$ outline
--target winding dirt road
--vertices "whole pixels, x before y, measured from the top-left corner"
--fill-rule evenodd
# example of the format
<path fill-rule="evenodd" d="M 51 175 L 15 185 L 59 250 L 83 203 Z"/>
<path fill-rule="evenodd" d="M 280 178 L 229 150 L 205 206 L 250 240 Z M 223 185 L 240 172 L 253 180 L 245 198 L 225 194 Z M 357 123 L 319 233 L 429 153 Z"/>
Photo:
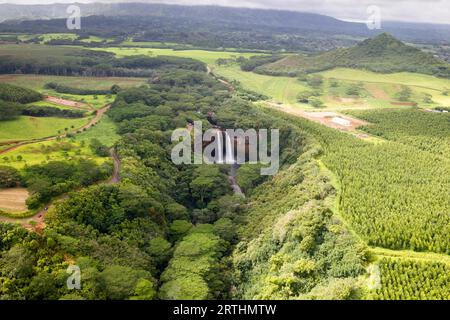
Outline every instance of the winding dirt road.
<path fill-rule="evenodd" d="M 45 226 L 44 218 L 49 209 L 50 209 L 54 206 L 54 202 L 46 205 L 46 206 L 41 210 L 32 216 L 25 218 L 16 218 L 0 216 L 0 222 L 17 223 L 21 225 L 25 228 L 32 231 L 41 232 Z M 120 160 L 115 149 L 113 147 L 109 152 L 113 161 L 113 173 L 112 178 L 107 182 L 110 184 L 116 184 L 120 182 Z M 14 145 L 1 151 L 0 154 L 4 154 L 12 151 L 22 146 L 47 141 L 52 141 L 57 139 L 66 137 L 68 134 L 64 134 L 40 139 L 24 141 Z M 112 105 L 107 105 L 98 110 L 94 118 L 93 118 L 85 125 L 71 132 L 72 133 L 88 129 L 97 124 Z M 65 195 L 55 201 L 55 202 L 69 198 Z"/>
<path fill-rule="evenodd" d="M 72 132 L 54 136 L 38 139 L 29 140 L 20 142 L 0 151 L 0 155 L 5 154 L 14 150 L 22 146 L 36 143 L 49 141 L 53 141 L 59 138 L 63 138 L 67 136 L 69 134 L 88 129 L 99 122 L 107 111 L 108 111 L 111 106 L 112 105 L 106 105 L 106 106 L 98 110 L 95 116 L 85 125 L 79 128 L 73 130 Z"/>
<path fill-rule="evenodd" d="M 45 216 L 50 209 L 54 207 L 56 203 L 62 200 L 68 199 L 69 195 L 64 195 L 59 198 L 46 206 L 32 216 L 25 218 L 14 218 L 10 217 L 0 216 L 0 222 L 13 223 L 20 224 L 25 228 L 31 231 L 40 232 L 45 228 L 45 224 L 44 220 Z M 120 169 L 121 165 L 120 160 L 116 151 L 114 148 L 111 148 L 110 153 L 111 157 L 113 161 L 113 173 L 111 179 L 105 183 L 110 184 L 116 184 L 120 183 Z"/>

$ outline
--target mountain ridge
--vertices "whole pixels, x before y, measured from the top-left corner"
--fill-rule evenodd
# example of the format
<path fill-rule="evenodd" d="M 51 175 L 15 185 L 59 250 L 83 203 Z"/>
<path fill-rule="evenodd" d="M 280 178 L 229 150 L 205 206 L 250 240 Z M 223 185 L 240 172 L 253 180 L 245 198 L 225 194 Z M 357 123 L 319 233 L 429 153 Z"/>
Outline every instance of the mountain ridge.
<path fill-rule="evenodd" d="M 310 73 L 323 71 L 339 67 L 345 67 L 357 69 L 365 69 L 370 71 L 383 73 L 406 72 L 412 72 L 433 75 L 440 77 L 450 78 L 450 64 L 449 64 L 429 53 L 424 52 L 414 47 L 405 44 L 388 33 L 383 33 L 374 38 L 367 39 L 350 48 L 341 48 L 334 50 L 309 56 L 297 55 L 292 55 L 272 63 L 262 65 L 254 70 L 258 73 L 277 75 L 295 75 L 301 73 Z"/>
<path fill-rule="evenodd" d="M 329 34 L 343 34 L 358 37 L 369 37 L 380 33 L 380 30 L 369 30 L 364 23 L 348 22 L 325 15 L 305 12 L 254 8 L 245 8 L 199 5 L 193 6 L 151 3 L 93 3 L 91 4 L 79 4 L 83 16 L 102 15 L 112 17 L 127 16 L 131 15 L 138 16 L 151 16 L 163 18 L 186 18 L 196 21 L 233 24 L 237 27 L 241 26 L 263 26 L 288 30 L 292 32 L 323 32 Z M 383 25 L 384 30 L 406 41 L 429 43 L 433 42 L 446 43 L 450 42 L 450 25 L 428 25 L 412 23 L 386 21 Z M 7 20 L 22 20 L 59 19 L 67 17 L 66 9 L 71 4 L 35 5 L 0 4 L 0 22 Z"/>

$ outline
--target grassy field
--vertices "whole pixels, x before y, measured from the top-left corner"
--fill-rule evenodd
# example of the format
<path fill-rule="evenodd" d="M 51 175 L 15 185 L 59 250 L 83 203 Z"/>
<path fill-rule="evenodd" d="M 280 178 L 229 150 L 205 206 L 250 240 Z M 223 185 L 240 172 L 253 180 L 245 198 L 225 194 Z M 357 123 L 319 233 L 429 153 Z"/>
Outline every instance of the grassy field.
<path fill-rule="evenodd" d="M 99 164 L 109 161 L 109 158 L 101 158 L 95 155 L 90 148 L 88 140 L 84 142 L 75 140 L 64 139 L 61 141 L 48 141 L 22 146 L 0 157 L 0 165 L 5 165 L 13 167 L 17 169 L 21 169 L 26 165 L 35 165 L 50 161 L 68 160 L 69 161 L 81 158 L 94 160 Z"/>
<path fill-rule="evenodd" d="M 335 110 L 358 109 L 390 108 L 399 107 L 391 103 L 397 101 L 396 94 L 400 92 L 405 85 L 412 90 L 411 101 L 418 103 L 420 107 L 431 108 L 442 105 L 446 106 L 450 105 L 450 96 L 443 95 L 446 88 L 450 88 L 450 81 L 425 75 L 405 73 L 397 74 L 378 74 L 366 71 L 347 69 L 337 69 L 318 74 L 324 76 L 324 83 L 319 90 L 323 93 L 320 99 L 324 102 L 326 109 Z M 310 106 L 297 102 L 297 96 L 300 92 L 314 90 L 304 82 L 300 82 L 296 78 L 267 76 L 241 70 L 238 65 L 231 64 L 226 66 L 214 66 L 215 73 L 228 79 L 239 81 L 245 89 L 252 90 L 271 97 L 277 102 L 297 106 L 303 108 L 311 108 Z M 348 95 L 346 92 L 353 84 L 361 87 L 360 93 L 358 97 Z M 338 87 L 331 87 L 330 78 L 338 82 Z M 424 102 L 427 95 L 431 97 L 432 103 Z M 401 108 L 408 108 L 411 106 L 401 106 Z"/>
<path fill-rule="evenodd" d="M 407 86 L 412 90 L 411 100 L 418 103 L 422 107 L 427 108 L 442 105 L 450 105 L 450 96 L 444 95 L 444 91 L 450 88 L 450 81 L 426 75 L 407 73 L 381 74 L 367 71 L 344 68 L 339 68 L 328 71 L 318 73 L 326 79 L 323 86 L 321 99 L 328 109 L 336 110 L 357 109 L 389 108 L 398 107 L 391 103 L 397 100 L 396 94 L 402 90 L 402 86 Z M 249 57 L 257 54 L 251 53 L 218 52 L 199 50 L 182 50 L 147 48 L 108 48 L 104 51 L 114 52 L 118 57 L 134 55 L 147 55 L 151 56 L 166 55 L 191 58 L 200 60 L 212 67 L 215 73 L 230 80 L 238 80 L 244 88 L 264 94 L 273 98 L 276 102 L 293 105 L 298 107 L 312 109 L 308 104 L 297 103 L 297 96 L 301 91 L 313 90 L 304 82 L 300 82 L 296 78 L 268 76 L 242 71 L 236 63 L 224 66 L 218 66 L 216 62 L 218 58 L 226 59 L 235 58 L 240 56 Z M 357 83 L 362 85 L 362 91 L 359 97 L 350 96 L 345 92 L 348 87 Z M 339 82 L 339 88 L 331 88 L 329 80 L 333 78 Z M 432 104 L 426 101 L 427 94 L 432 98 Z M 136 43 L 125 43 L 130 46 Z M 410 106 L 400 106 L 405 109 Z"/>
<path fill-rule="evenodd" d="M 309 89 L 295 78 L 287 77 L 276 77 L 257 74 L 255 73 L 242 71 L 238 65 L 231 65 L 229 66 L 215 66 L 213 70 L 215 74 L 226 78 L 229 80 L 238 80 L 245 89 L 252 90 L 271 97 L 277 101 L 286 104 L 297 104 L 297 100 L 296 98 L 299 92 Z M 302 106 L 307 107 L 307 104 Z"/>
<path fill-rule="evenodd" d="M 119 57 L 138 55 L 157 56 L 164 55 L 173 56 L 196 59 L 201 61 L 210 65 L 214 65 L 216 61 L 221 58 L 226 59 L 242 56 L 247 57 L 254 56 L 254 53 L 244 53 L 234 52 L 216 51 L 194 50 L 179 50 L 167 49 L 145 48 L 125 48 L 121 47 L 119 48 L 113 47 L 115 48 L 101 48 L 97 50 L 112 52 L 114 53 Z"/>
<path fill-rule="evenodd" d="M 114 145 L 114 143 L 118 141 L 120 137 L 116 132 L 116 126 L 112 120 L 105 114 L 102 119 L 98 124 L 86 131 L 80 134 L 77 134 L 75 138 L 77 142 L 85 141 L 85 143 L 89 144 L 90 140 L 94 138 L 98 139 L 102 143 L 110 147 Z"/>
<path fill-rule="evenodd" d="M 390 95 L 398 88 L 398 86 L 404 85 L 409 87 L 413 90 L 413 94 L 416 98 L 422 94 L 427 93 L 431 95 L 434 102 L 444 105 L 450 105 L 450 95 L 446 97 L 443 93 L 445 90 L 450 89 L 450 80 L 438 78 L 432 76 L 412 73 L 404 73 L 382 74 L 368 71 L 343 68 L 338 68 L 326 72 L 318 73 L 327 78 L 332 78 L 356 82 L 363 82 L 368 85 L 378 88 Z"/>
<path fill-rule="evenodd" d="M 73 77 L 55 76 L 33 75 L 0 75 L 0 82 L 4 82 L 40 91 L 44 89 L 45 84 L 51 82 L 55 82 L 59 84 L 81 89 L 101 90 L 105 90 L 109 89 L 116 84 L 123 88 L 128 88 L 138 86 L 146 82 L 146 78 L 134 78 L 110 77 L 106 78 L 92 77 Z"/>
<path fill-rule="evenodd" d="M 42 34 L 37 37 L 41 39 L 41 43 L 45 43 L 52 40 L 74 40 L 78 38 L 79 37 L 75 34 L 67 33 L 51 33 L 47 34 Z"/>
<path fill-rule="evenodd" d="M 57 135 L 59 131 L 64 132 L 64 129 L 78 128 L 83 126 L 88 122 L 88 118 L 76 119 L 54 118 L 50 117 L 46 118 L 38 118 L 21 116 L 18 119 L 1 122 L 0 131 L 0 142 L 14 140 L 26 140 L 37 139 Z"/>

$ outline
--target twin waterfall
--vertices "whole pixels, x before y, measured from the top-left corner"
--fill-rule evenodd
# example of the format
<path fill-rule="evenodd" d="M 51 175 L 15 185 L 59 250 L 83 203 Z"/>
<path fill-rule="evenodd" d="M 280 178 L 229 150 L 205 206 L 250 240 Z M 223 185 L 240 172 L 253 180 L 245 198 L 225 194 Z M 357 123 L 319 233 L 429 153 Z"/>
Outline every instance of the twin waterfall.
<path fill-rule="evenodd" d="M 217 131 L 217 141 L 218 151 L 219 153 L 216 157 L 217 160 L 216 163 L 221 164 L 235 164 L 236 162 L 234 158 L 234 150 L 231 138 L 227 132 Z M 223 143 L 223 133 L 225 136 L 226 143 L 225 154 L 225 160 L 224 162 Z"/>

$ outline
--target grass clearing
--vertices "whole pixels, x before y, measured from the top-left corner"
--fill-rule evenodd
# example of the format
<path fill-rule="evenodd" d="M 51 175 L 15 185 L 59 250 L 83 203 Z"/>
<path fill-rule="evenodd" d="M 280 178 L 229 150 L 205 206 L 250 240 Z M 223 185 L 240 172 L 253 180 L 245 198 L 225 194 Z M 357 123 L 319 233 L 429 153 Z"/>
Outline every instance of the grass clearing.
<path fill-rule="evenodd" d="M 35 75 L 0 75 L 0 82 L 7 82 L 7 83 L 35 90 L 44 90 L 45 85 L 50 82 L 55 82 L 59 84 L 81 89 L 100 90 L 105 90 L 109 89 L 116 84 L 123 88 L 129 88 L 142 85 L 146 83 L 147 79 L 143 78 L 115 77 L 75 77 L 57 76 Z"/>
<path fill-rule="evenodd" d="M 214 65 L 218 59 L 225 59 L 236 58 L 240 56 L 248 58 L 258 54 L 252 53 L 243 53 L 235 52 L 217 51 L 195 50 L 180 50 L 168 49 L 146 48 L 135 48 L 113 47 L 108 48 L 100 48 L 97 50 L 112 52 L 118 57 L 132 56 L 135 55 L 158 56 L 164 55 L 168 56 L 172 56 L 196 59 L 201 61 L 209 65 Z"/>
<path fill-rule="evenodd" d="M 15 140 L 30 140 L 43 138 L 57 135 L 59 131 L 64 132 L 66 128 L 70 131 L 73 131 L 73 128 L 80 128 L 88 122 L 88 118 L 76 119 L 71 119 L 48 117 L 39 118 L 33 117 L 21 116 L 14 120 L 2 121 L 0 124 L 0 142 Z"/>
<path fill-rule="evenodd" d="M 83 141 L 88 145 L 93 138 L 98 139 L 102 143 L 108 146 L 108 147 L 112 147 L 121 137 L 116 133 L 116 126 L 114 122 L 105 114 L 102 119 L 99 123 L 88 130 L 76 135 L 75 139 L 79 142 Z"/>
<path fill-rule="evenodd" d="M 307 86 L 304 85 L 295 78 L 287 77 L 277 77 L 257 74 L 255 73 L 242 71 L 238 65 L 232 65 L 228 66 L 215 66 L 213 72 L 218 75 L 222 76 L 230 80 L 235 80 L 240 82 L 245 89 L 254 91 L 271 97 L 277 101 L 284 104 L 300 105 L 308 109 L 307 105 L 297 103 L 297 96 L 299 92 L 308 90 Z"/>
<path fill-rule="evenodd" d="M 13 167 L 17 169 L 21 169 L 26 165 L 28 166 L 41 164 L 50 161 L 71 161 L 82 158 L 92 160 L 99 164 L 110 161 L 108 157 L 104 158 L 99 157 L 94 154 L 89 146 L 89 142 L 80 140 L 80 141 L 72 139 L 64 139 L 60 141 L 49 141 L 36 143 L 28 145 L 22 146 L 0 157 L 0 165 L 4 165 Z M 20 155 L 20 161 L 18 158 Z"/>

